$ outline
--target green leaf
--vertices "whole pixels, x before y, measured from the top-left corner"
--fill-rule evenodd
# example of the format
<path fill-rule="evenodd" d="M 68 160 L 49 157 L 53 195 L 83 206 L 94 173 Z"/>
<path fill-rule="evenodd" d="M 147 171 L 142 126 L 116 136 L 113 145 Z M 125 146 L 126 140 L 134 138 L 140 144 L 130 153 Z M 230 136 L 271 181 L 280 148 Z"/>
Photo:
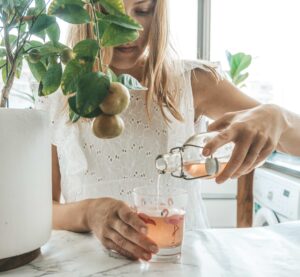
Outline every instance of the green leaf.
<path fill-rule="evenodd" d="M 101 43 L 103 47 L 113 47 L 121 45 L 126 43 L 135 41 L 139 36 L 139 32 L 135 30 L 131 30 L 114 24 L 110 24 L 106 29 L 101 39 Z"/>
<path fill-rule="evenodd" d="M 41 11 L 45 11 L 46 9 L 46 5 L 45 0 L 35 0 L 35 6 L 41 13 Z"/>
<path fill-rule="evenodd" d="M 111 83 L 112 82 L 117 82 L 118 80 L 118 78 L 116 74 L 109 68 L 107 70 L 106 76 L 107 75 Z"/>
<path fill-rule="evenodd" d="M 12 34 L 9 34 L 9 44 L 12 45 L 16 44 L 17 38 L 17 36 Z M 5 46 L 5 42 L 4 39 L 2 39 L 0 45 L 1 46 Z"/>
<path fill-rule="evenodd" d="M 98 0 L 98 1 L 105 9 L 108 13 L 115 15 L 120 14 L 124 14 L 126 13 L 124 4 L 123 0 Z"/>
<path fill-rule="evenodd" d="M 40 32 L 33 35 L 43 40 L 44 42 L 46 38 L 46 31 L 44 30 Z"/>
<path fill-rule="evenodd" d="M 60 30 L 59 26 L 57 22 L 55 22 L 55 23 L 51 25 L 51 26 L 46 29 L 46 32 L 49 38 L 52 42 L 58 42 L 60 38 Z"/>
<path fill-rule="evenodd" d="M 121 26 L 128 29 L 137 30 L 143 30 L 143 27 L 136 21 L 127 15 L 119 14 L 121 15 L 106 15 L 102 14 L 99 12 L 97 12 L 97 16 L 100 22 L 101 22 L 100 25 L 103 22 L 109 23 L 113 23 L 117 25 Z"/>
<path fill-rule="evenodd" d="M 73 49 L 76 59 L 82 59 L 88 61 L 94 61 L 99 49 L 99 46 L 97 41 L 95 40 L 89 39 L 88 39 L 78 42 Z"/>
<path fill-rule="evenodd" d="M 69 118 L 72 123 L 76 123 L 80 118 L 80 117 L 81 116 L 76 113 L 69 107 Z M 76 104 L 76 98 L 75 100 L 75 106 Z"/>
<path fill-rule="evenodd" d="M 239 77 L 233 79 L 233 81 L 235 85 L 239 85 L 240 84 L 248 78 L 249 74 L 250 73 L 244 73 L 246 74 L 242 74 L 238 76 Z"/>
<path fill-rule="evenodd" d="M 39 82 L 41 81 L 44 76 L 46 72 L 46 68 L 44 64 L 42 62 L 34 63 L 30 63 L 28 60 L 27 62 L 29 67 L 35 79 Z"/>
<path fill-rule="evenodd" d="M 52 14 L 60 18 L 66 22 L 73 24 L 80 24 L 89 23 L 90 21 L 90 17 L 87 11 L 82 7 L 78 5 L 70 4 L 66 4 L 55 10 Z"/>
<path fill-rule="evenodd" d="M 43 91 L 42 93 L 43 89 L 43 85 L 41 81 L 39 84 L 38 91 L 38 96 L 43 96 Z"/>
<path fill-rule="evenodd" d="M 29 16 L 38 16 L 40 12 L 40 9 L 36 7 L 32 7 L 28 9 L 26 15 Z M 29 24 L 33 23 L 31 22 L 33 21 L 29 21 Z"/>
<path fill-rule="evenodd" d="M 18 60 L 17 64 L 16 77 L 19 79 L 21 76 L 23 65 L 23 57 L 20 57 Z"/>
<path fill-rule="evenodd" d="M 40 41 L 30 40 L 32 41 L 27 41 L 24 47 L 25 51 L 27 51 L 31 49 L 36 48 L 38 49 L 43 46 L 43 42 L 42 44 Z"/>
<path fill-rule="evenodd" d="M 79 77 L 83 74 L 91 71 L 93 66 L 93 64 L 89 62 L 84 62 L 84 63 L 75 59 L 70 61 L 69 61 L 66 66 L 63 74 L 61 87 L 64 94 L 65 95 L 67 95 L 76 92 L 78 88 L 77 86 Z"/>
<path fill-rule="evenodd" d="M 249 66 L 251 62 L 251 56 L 241 52 L 242 53 L 239 53 L 232 55 L 231 60 L 231 76 L 233 77 L 240 74 L 240 72 Z"/>
<path fill-rule="evenodd" d="M 56 22 L 56 21 L 55 17 L 44 14 L 41 14 L 35 21 L 30 29 L 30 33 L 32 34 L 36 34 L 41 32 L 42 31 L 46 29 L 51 25 Z"/>
<path fill-rule="evenodd" d="M 97 21 L 97 23 L 100 35 L 100 38 L 101 40 L 106 30 L 110 25 L 111 24 L 104 21 Z M 96 26 L 93 27 L 96 28 Z"/>
<path fill-rule="evenodd" d="M 64 49 L 68 47 L 58 42 L 52 42 L 50 41 L 46 43 L 45 44 L 38 48 L 42 56 L 47 56 L 55 54 L 58 54 Z"/>
<path fill-rule="evenodd" d="M 74 114 L 76 119 L 76 115 L 79 116 L 81 116 L 85 118 L 93 118 L 98 116 L 103 113 L 102 112 L 100 108 L 98 107 L 93 111 L 90 113 L 86 114 L 82 113 L 80 115 L 80 110 L 79 112 L 76 106 L 76 96 L 73 96 L 68 99 L 70 109 Z"/>
<path fill-rule="evenodd" d="M 0 59 L 0 67 L 4 66 L 4 65 L 6 62 L 6 60 L 1 58 Z"/>
<path fill-rule="evenodd" d="M 50 94 L 56 91 L 59 87 L 61 83 L 62 75 L 62 65 L 59 63 L 55 64 L 50 64 L 48 69 L 46 73 L 44 75 L 42 79 L 43 88 L 42 90 L 42 94 L 45 96 Z"/>
<path fill-rule="evenodd" d="M 227 59 L 227 60 L 229 64 L 229 66 L 231 66 L 232 54 L 227 50 L 225 51 Z"/>
<path fill-rule="evenodd" d="M 4 47 L 0 47 L 0 58 L 7 56 L 6 55 L 6 49 Z"/>
<path fill-rule="evenodd" d="M 84 75 L 79 79 L 78 86 L 78 90 L 76 96 L 76 106 L 79 115 L 92 113 L 100 104 L 104 99 L 107 95 L 109 90 L 110 84 L 109 78 L 104 74 L 100 72 L 91 72 Z"/>
<path fill-rule="evenodd" d="M 245 69 L 250 66 L 252 59 L 253 58 L 249 55 L 245 55 L 245 53 L 241 58 L 236 69 L 236 70 L 235 74 L 238 75 Z"/>
<path fill-rule="evenodd" d="M 2 79 L 5 84 L 7 81 L 7 75 L 9 72 L 11 68 L 10 64 L 8 63 L 6 68 L 6 66 L 2 68 Z"/>
<path fill-rule="evenodd" d="M 147 90 L 147 88 L 141 85 L 138 80 L 131 76 L 132 75 L 126 74 L 122 74 L 118 76 L 118 82 L 122 83 L 125 86 L 129 89 L 132 90 Z"/>
<path fill-rule="evenodd" d="M 50 4 L 48 10 L 48 14 L 51 15 L 57 10 L 64 7 L 67 4 L 71 4 L 76 5 L 80 7 L 83 7 L 85 3 L 81 0 L 53 0 Z"/>

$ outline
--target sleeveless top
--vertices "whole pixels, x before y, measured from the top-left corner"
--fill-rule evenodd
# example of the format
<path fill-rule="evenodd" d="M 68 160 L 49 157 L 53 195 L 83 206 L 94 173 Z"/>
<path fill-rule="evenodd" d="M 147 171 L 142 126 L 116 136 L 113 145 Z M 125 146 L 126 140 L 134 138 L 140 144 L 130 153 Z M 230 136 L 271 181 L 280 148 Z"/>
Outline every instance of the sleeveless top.
<path fill-rule="evenodd" d="M 184 69 L 182 77 L 180 110 L 185 122 L 180 122 L 174 119 L 168 126 L 165 122 L 159 108 L 154 103 L 152 120 L 149 122 L 146 111 L 145 91 L 130 91 L 131 101 L 127 110 L 121 115 L 125 124 L 125 129 L 122 135 L 116 138 L 106 140 L 95 137 L 92 132 L 91 125 L 91 120 L 80 119 L 77 123 L 70 123 L 66 106 L 66 100 L 61 91 L 55 93 L 47 97 L 40 97 L 37 101 L 37 108 L 48 110 L 50 114 L 52 134 L 52 143 L 57 149 L 61 178 L 61 190 L 64 201 L 68 203 L 90 198 L 105 197 L 110 197 L 122 200 L 130 204 L 133 202 L 131 194 L 134 187 L 146 185 L 156 186 L 158 175 L 155 165 L 155 159 L 159 154 L 166 153 L 173 147 L 181 146 L 191 136 L 195 133 L 193 94 L 191 84 L 191 71 L 196 68 L 208 70 L 204 62 L 196 61 L 186 61 L 182 64 Z M 188 190 L 189 199 L 186 214 L 186 229 L 193 229 L 209 227 L 201 195 L 201 180 L 188 181 L 172 177 L 168 177 L 166 182 L 170 185 L 175 185 Z"/>

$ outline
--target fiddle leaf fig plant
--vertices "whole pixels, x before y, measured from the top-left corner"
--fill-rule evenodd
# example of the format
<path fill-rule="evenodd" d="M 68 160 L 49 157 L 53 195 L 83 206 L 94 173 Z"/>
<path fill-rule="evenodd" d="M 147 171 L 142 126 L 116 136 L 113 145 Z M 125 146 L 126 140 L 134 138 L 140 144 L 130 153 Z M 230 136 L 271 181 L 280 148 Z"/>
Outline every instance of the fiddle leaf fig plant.
<path fill-rule="evenodd" d="M 103 64 L 102 50 L 106 47 L 114 47 L 135 41 L 143 27 L 126 13 L 123 0 L 55 0 L 51 1 L 39 0 L 1 0 L 0 5 L 0 67 L 4 85 L 1 89 L 0 107 L 8 107 L 8 101 L 10 92 L 15 79 L 20 77 L 22 73 L 22 64 L 26 61 L 33 76 L 39 83 L 39 96 L 46 96 L 56 92 L 60 88 L 65 96 L 68 97 L 70 121 L 75 122 L 81 118 L 97 118 L 97 122 L 93 128 L 94 134 L 101 138 L 111 138 L 123 132 L 124 124 L 119 114 L 127 108 L 130 100 L 128 89 L 141 90 L 146 90 L 136 79 L 129 75 L 117 76 L 108 66 Z M 59 42 L 60 38 L 60 29 L 57 18 L 71 24 L 89 24 L 92 28 L 92 37 L 79 42 L 72 48 Z M 105 106 L 113 106 L 108 111 L 119 111 L 117 114 L 106 114 L 100 107 L 105 100 L 107 102 Z"/>
<path fill-rule="evenodd" d="M 227 74 L 230 79 L 236 86 L 241 87 L 245 86 L 245 80 L 249 77 L 249 73 L 248 72 L 244 72 L 250 65 L 252 61 L 252 56 L 241 52 L 234 54 L 232 54 L 228 51 L 226 51 L 227 60 L 230 67 L 230 69 L 227 73 Z"/>

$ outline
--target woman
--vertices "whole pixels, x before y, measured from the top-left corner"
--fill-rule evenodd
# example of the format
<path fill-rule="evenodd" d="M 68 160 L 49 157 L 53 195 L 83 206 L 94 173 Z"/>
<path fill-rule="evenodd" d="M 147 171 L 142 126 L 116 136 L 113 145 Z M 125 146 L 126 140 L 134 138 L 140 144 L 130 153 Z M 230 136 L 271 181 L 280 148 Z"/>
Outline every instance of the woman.
<path fill-rule="evenodd" d="M 146 184 L 156 185 L 157 173 L 153 165 L 156 155 L 167 151 L 172 147 L 180 145 L 194 133 L 194 123 L 200 116 L 204 115 L 216 120 L 208 129 L 213 130 L 222 129 L 220 134 L 205 147 L 204 152 L 208 156 L 221 145 L 234 140 L 236 146 L 231 159 L 223 173 L 217 178 L 217 182 L 224 182 L 227 178 L 237 177 L 250 171 L 269 154 L 275 149 L 300 156 L 300 121 L 299 117 L 274 105 L 262 105 L 245 95 L 227 81 L 212 67 L 199 62 L 185 62 L 180 66 L 169 58 L 168 45 L 167 10 L 166 0 L 124 0 L 126 12 L 144 26 L 144 30 L 136 42 L 114 48 L 110 66 L 116 74 L 127 73 L 132 75 L 149 88 L 147 92 L 131 91 L 131 105 L 123 116 L 126 125 L 125 132 L 118 138 L 106 141 L 98 139 L 91 134 L 91 122 L 82 120 L 75 124 L 65 124 L 68 119 L 67 114 L 61 112 L 64 103 L 61 93 L 57 93 L 43 101 L 50 103 L 53 127 L 53 228 L 79 232 L 93 232 L 106 248 L 114 250 L 131 259 L 141 258 L 147 260 L 151 259 L 151 254 L 157 252 L 157 246 L 146 237 L 147 229 L 146 225 L 129 207 L 125 202 L 129 202 L 132 187 Z M 192 228 L 205 227 L 205 220 L 199 187 L 194 181 L 182 184 L 188 189 L 190 197 L 187 224 Z M 87 37 L 89 28 L 82 26 L 71 34 L 71 45 L 81 39 Z M 65 200 L 65 204 L 60 203 L 61 193 Z"/>

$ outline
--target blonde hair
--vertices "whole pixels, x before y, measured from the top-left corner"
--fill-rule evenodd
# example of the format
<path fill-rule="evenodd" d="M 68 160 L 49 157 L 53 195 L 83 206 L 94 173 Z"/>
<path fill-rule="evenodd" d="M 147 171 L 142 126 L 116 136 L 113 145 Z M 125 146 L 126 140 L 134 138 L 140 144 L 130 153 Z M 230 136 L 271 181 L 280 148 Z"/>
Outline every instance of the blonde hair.
<path fill-rule="evenodd" d="M 151 29 L 149 34 L 148 49 L 149 50 L 144 69 L 143 81 L 148 89 L 146 101 L 148 114 L 150 113 L 150 109 L 155 99 L 166 121 L 170 120 L 166 114 L 164 108 L 166 106 L 172 116 L 178 120 L 182 121 L 183 119 L 178 108 L 181 95 L 180 92 L 179 73 L 180 71 L 179 62 L 176 67 L 172 60 L 171 47 L 169 40 L 169 31 L 167 1 L 165 0 L 157 0 L 154 11 Z"/>
<path fill-rule="evenodd" d="M 151 119 L 153 103 L 157 103 L 166 122 L 170 122 L 170 119 L 166 112 L 166 108 L 173 117 L 180 121 L 184 121 L 179 109 L 179 104 L 181 96 L 180 90 L 181 86 L 180 80 L 184 77 L 182 66 L 179 60 L 176 63 L 172 54 L 176 53 L 174 52 L 169 41 L 169 32 L 167 0 L 153 0 L 155 3 L 151 28 L 149 34 L 148 43 L 143 75 L 142 84 L 149 89 L 146 95 L 146 110 L 149 117 Z M 68 42 L 69 46 L 73 47 L 78 42 L 84 39 L 93 38 L 93 27 L 89 24 L 84 24 L 82 25 L 73 25 L 69 31 Z M 112 57 L 112 49 L 102 48 L 103 63 L 109 65 Z M 89 6 L 87 6 L 87 10 L 91 13 Z"/>

